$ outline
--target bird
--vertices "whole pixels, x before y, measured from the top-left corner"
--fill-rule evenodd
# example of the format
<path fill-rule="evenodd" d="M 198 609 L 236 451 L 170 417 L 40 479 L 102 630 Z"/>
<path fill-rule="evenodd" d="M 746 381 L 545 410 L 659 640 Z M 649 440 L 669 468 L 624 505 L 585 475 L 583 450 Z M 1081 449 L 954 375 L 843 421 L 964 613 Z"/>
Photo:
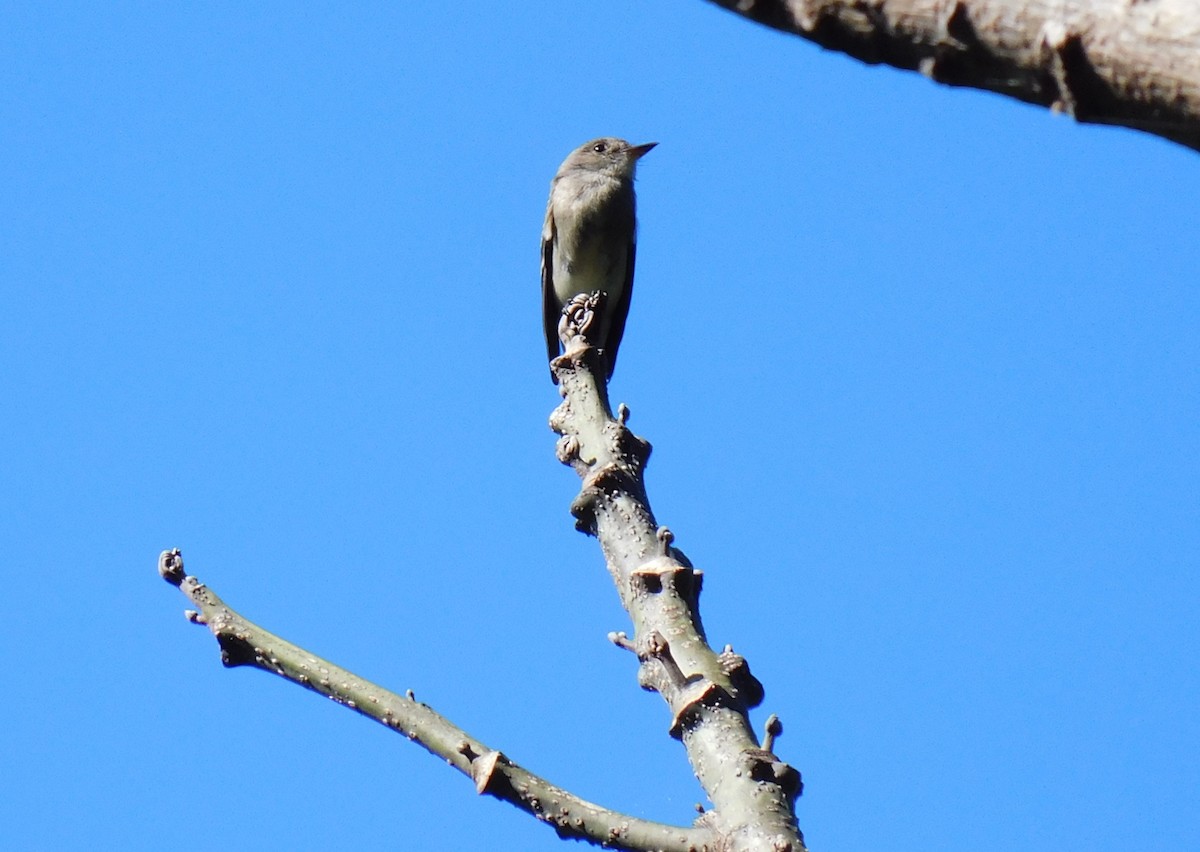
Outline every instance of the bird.
<path fill-rule="evenodd" d="M 636 145 L 615 137 L 602 137 L 590 141 L 573 150 L 560 165 L 552 181 L 543 230 L 541 267 L 544 329 L 549 361 L 560 355 L 558 328 L 562 309 L 575 295 L 601 291 L 605 297 L 597 331 L 591 335 L 592 342 L 602 351 L 606 380 L 611 379 L 630 306 L 635 265 L 637 221 L 634 181 L 637 162 L 659 143 L 654 142 Z"/>

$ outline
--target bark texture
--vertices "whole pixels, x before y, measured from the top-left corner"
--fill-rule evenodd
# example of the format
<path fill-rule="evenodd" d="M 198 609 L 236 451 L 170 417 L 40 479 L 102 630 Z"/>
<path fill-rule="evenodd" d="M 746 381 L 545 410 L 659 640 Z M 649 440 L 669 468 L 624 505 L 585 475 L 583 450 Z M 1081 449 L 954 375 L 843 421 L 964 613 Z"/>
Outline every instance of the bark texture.
<path fill-rule="evenodd" d="M 550 426 L 562 436 L 557 447 L 559 459 L 578 473 L 583 485 L 571 508 L 578 529 L 598 538 L 612 579 L 634 625 L 635 639 L 614 632 L 609 639 L 638 657 L 640 686 L 659 693 L 671 711 L 670 735 L 682 741 L 694 772 L 715 807 L 696 823 L 715 832 L 721 852 L 806 852 L 795 815 L 793 806 L 802 789 L 800 773 L 773 753 L 777 721 L 769 729 L 769 736 L 761 746 L 749 721 L 749 710 L 761 702 L 764 691 L 744 660 L 728 646 L 719 654 L 710 647 L 700 618 L 699 601 L 703 576 L 673 544 L 673 534 L 654 519 L 642 477 L 651 446 L 627 428 L 628 409 L 621 405 L 615 418 L 610 408 L 602 359 L 586 337 L 603 310 L 603 294 L 579 295 L 565 307 L 559 333 L 566 352 L 550 363 L 564 401 L 551 415 Z"/>
<path fill-rule="evenodd" d="M 938 82 L 993 91 L 1071 115 L 1079 122 L 1125 126 L 1160 136 L 1200 151 L 1200 3 L 1195 0 L 710 0 L 756 22 L 794 34 L 867 63 L 918 71 Z"/>

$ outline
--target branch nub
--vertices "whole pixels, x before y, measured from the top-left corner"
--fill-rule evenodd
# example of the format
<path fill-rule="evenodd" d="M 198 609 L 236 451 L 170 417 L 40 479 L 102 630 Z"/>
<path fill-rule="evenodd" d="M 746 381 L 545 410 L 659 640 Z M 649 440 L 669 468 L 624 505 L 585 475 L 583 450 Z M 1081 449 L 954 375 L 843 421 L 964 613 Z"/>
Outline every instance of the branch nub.
<path fill-rule="evenodd" d="M 164 551 L 159 555 L 158 570 L 162 578 L 178 588 L 186 576 L 184 569 L 184 564 L 181 552 L 177 547 L 168 551 Z"/>
<path fill-rule="evenodd" d="M 749 664 L 744 657 L 734 652 L 732 646 L 727 644 L 718 656 L 718 662 L 733 687 L 748 707 L 755 707 L 762 703 L 765 693 L 762 683 L 750 672 Z"/>

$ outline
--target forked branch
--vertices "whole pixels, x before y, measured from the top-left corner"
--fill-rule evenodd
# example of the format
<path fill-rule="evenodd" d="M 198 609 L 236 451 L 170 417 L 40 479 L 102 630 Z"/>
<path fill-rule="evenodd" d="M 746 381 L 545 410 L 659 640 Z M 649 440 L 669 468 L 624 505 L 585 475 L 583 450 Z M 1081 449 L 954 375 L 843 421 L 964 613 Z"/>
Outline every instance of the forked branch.
<path fill-rule="evenodd" d="M 707 645 L 698 609 L 702 576 L 673 544 L 671 531 L 656 525 L 641 478 L 651 447 L 626 427 L 627 408 L 612 416 L 599 356 L 587 339 L 603 295 L 578 296 L 564 308 L 560 333 L 566 352 L 551 364 L 564 399 L 550 419 L 559 435 L 558 457 L 579 472 L 584 486 L 572 506 L 578 528 L 599 538 L 612 577 L 636 630 L 633 641 L 620 631 L 609 639 L 638 656 L 640 686 L 659 693 L 671 709 L 670 735 L 682 741 L 693 769 L 715 807 L 688 829 L 645 821 L 596 806 L 539 778 L 464 732 L 409 693 L 399 696 L 270 633 L 243 618 L 185 570 L 179 550 L 165 551 L 159 558 L 159 573 L 184 593 L 197 609 L 188 613 L 190 621 L 207 626 L 218 641 L 225 666 L 253 666 L 318 693 L 407 737 L 473 779 L 476 790 L 509 802 L 553 826 L 559 835 L 618 849 L 683 852 L 806 852 L 794 814 L 794 803 L 802 788 L 799 773 L 771 752 L 782 727 L 773 716 L 761 747 L 750 725 L 749 710 L 760 702 L 764 691 L 743 658 L 727 646 L 719 655 Z"/>

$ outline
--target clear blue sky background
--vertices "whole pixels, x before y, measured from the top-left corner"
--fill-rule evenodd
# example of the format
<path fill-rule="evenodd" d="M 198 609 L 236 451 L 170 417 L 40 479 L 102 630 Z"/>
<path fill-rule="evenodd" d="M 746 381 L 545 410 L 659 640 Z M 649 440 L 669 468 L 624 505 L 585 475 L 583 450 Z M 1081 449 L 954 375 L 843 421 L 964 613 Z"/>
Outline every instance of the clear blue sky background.
<path fill-rule="evenodd" d="M 1090 128 L 993 95 L 939 88 L 915 75 L 865 66 L 738 19 L 701 1 L 507 4 L 6 4 L 0 14 L 0 534 L 6 598 L 0 629 L 8 672 L 0 719 L 0 820 L 7 849 L 517 849 L 561 849 L 553 834 L 383 728 L 260 672 L 222 670 L 212 638 L 183 620 L 184 599 L 154 573 L 160 549 L 182 547 L 188 568 L 250 618 L 399 692 L 407 688 L 513 759 L 594 801 L 657 820 L 688 822 L 701 796 L 658 697 L 638 690 L 634 661 L 603 638 L 627 625 L 594 542 L 574 532 L 567 509 L 579 482 L 555 460 L 547 416 L 559 399 L 546 374 L 539 319 L 538 242 L 549 179 L 567 151 L 596 134 L 662 143 L 642 164 L 638 286 L 612 392 L 656 449 L 647 476 L 656 513 L 707 577 L 702 609 L 711 639 L 743 652 L 768 689 L 764 708 L 786 722 L 778 752 L 805 773 L 800 822 L 814 850 L 1193 850 L 1200 846 L 1200 579 L 1200 255 L 1198 155 L 1129 130 Z"/>

